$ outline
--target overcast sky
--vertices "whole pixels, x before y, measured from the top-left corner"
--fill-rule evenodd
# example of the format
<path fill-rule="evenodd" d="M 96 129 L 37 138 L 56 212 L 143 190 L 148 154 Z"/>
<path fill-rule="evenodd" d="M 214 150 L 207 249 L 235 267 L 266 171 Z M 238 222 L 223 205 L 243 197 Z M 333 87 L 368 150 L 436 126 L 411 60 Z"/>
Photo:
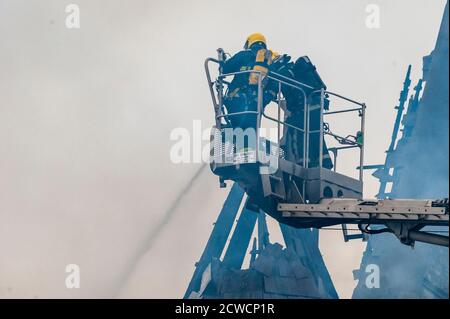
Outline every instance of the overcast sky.
<path fill-rule="evenodd" d="M 395 115 L 394 110 L 408 64 L 413 64 L 413 84 L 421 76 L 422 56 L 428 55 L 434 46 L 446 0 L 373 0 L 231 1 L 195 0 L 188 1 L 104 0 L 63 1 L 59 0 L 0 0 L 0 264 L 0 297 L 113 297 L 182 297 L 227 191 L 218 188 L 217 180 L 208 170 L 204 171 L 160 234 L 123 285 L 124 273 L 146 245 L 145 240 L 154 229 L 181 190 L 198 168 L 200 164 L 173 164 L 170 160 L 170 133 L 176 126 L 191 129 L 194 118 L 200 120 L 205 130 L 213 123 L 213 112 L 203 70 L 203 60 L 221 46 L 233 54 L 240 49 L 248 34 L 257 31 L 265 34 L 272 49 L 296 57 L 308 54 L 330 89 L 367 103 L 366 163 L 375 164 L 383 162 Z M 339 232 L 327 231 L 321 237 L 322 252 L 341 297 L 349 297 L 354 286 L 352 270 L 358 267 L 364 245 L 360 243 L 344 243 Z M 81 266 L 81 289 L 65 288 L 65 266 L 72 263 Z M 81 29 L 67 29 L 65 7 L 71 3 L 80 5 Z M 366 6 L 371 3 L 380 5 L 380 29 L 369 29 L 366 25 Z M 366 174 L 365 197 L 373 197 L 377 191 L 377 181 Z M 347 172 L 353 171 L 354 163 L 343 162 L 341 167 Z M 339 130 L 347 127 L 349 123 L 341 121 L 334 126 Z"/>

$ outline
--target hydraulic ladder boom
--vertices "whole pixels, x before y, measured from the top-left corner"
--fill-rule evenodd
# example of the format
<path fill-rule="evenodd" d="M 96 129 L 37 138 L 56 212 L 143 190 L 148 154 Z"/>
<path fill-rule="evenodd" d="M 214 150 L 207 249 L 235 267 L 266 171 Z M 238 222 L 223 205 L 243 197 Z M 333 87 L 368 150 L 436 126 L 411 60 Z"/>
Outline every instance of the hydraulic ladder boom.
<path fill-rule="evenodd" d="M 323 199 L 319 204 L 278 204 L 278 210 L 287 218 L 296 218 L 303 221 L 316 220 L 328 220 L 333 223 L 340 224 L 357 224 L 362 232 L 372 234 L 376 234 L 384 232 L 390 232 L 396 235 L 404 244 L 413 245 L 415 241 L 419 241 L 449 247 L 449 237 L 419 230 L 426 226 L 449 226 L 449 203 L 448 199 L 434 201 L 428 200 L 397 200 L 393 199 L 377 200 L 343 199 Z M 387 228 L 379 229 L 368 229 L 369 225 L 385 225 Z"/>

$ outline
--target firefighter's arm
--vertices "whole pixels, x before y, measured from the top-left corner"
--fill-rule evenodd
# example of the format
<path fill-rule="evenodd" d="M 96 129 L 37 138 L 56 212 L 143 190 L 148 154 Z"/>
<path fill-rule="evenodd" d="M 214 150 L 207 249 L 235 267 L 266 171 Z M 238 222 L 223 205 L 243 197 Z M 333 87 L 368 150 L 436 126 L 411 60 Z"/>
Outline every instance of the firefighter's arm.
<path fill-rule="evenodd" d="M 245 51 L 240 51 L 242 52 L 239 52 L 229 59 L 223 62 L 221 66 L 221 70 L 224 74 L 241 71 L 240 70 L 241 66 L 243 65 L 244 57 L 246 53 Z"/>

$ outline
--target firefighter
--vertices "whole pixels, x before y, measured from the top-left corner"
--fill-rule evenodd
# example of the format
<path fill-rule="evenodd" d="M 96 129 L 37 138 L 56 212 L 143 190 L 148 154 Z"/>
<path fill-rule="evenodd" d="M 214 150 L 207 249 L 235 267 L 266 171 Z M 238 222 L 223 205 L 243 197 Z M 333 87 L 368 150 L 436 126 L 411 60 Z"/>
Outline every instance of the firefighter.
<path fill-rule="evenodd" d="M 249 36 L 245 42 L 244 49 L 222 63 L 220 71 L 224 74 L 252 70 L 261 72 L 261 74 L 267 74 L 272 58 L 272 52 L 267 49 L 267 41 L 263 34 L 259 33 L 254 33 Z M 224 98 L 224 103 L 228 114 L 249 111 L 257 111 L 258 83 L 260 74 L 256 73 L 244 73 L 235 75 Z M 244 115 L 229 116 L 229 120 L 233 128 L 241 128 L 245 130 L 249 128 L 256 128 L 258 115 L 256 114 L 242 114 Z M 269 101 L 263 101 L 264 104 Z"/>

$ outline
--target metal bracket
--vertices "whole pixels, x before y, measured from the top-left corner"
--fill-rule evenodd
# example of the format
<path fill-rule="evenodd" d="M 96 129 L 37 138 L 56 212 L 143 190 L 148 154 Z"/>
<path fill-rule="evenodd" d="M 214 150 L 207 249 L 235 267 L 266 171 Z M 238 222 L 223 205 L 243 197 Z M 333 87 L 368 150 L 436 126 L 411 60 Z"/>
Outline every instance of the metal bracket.
<path fill-rule="evenodd" d="M 347 224 L 343 224 L 341 225 L 343 233 L 344 241 L 347 242 L 351 240 L 362 239 L 362 241 L 367 241 L 368 237 L 367 234 L 362 233 L 362 232 L 358 234 L 349 234 L 348 231 Z"/>

